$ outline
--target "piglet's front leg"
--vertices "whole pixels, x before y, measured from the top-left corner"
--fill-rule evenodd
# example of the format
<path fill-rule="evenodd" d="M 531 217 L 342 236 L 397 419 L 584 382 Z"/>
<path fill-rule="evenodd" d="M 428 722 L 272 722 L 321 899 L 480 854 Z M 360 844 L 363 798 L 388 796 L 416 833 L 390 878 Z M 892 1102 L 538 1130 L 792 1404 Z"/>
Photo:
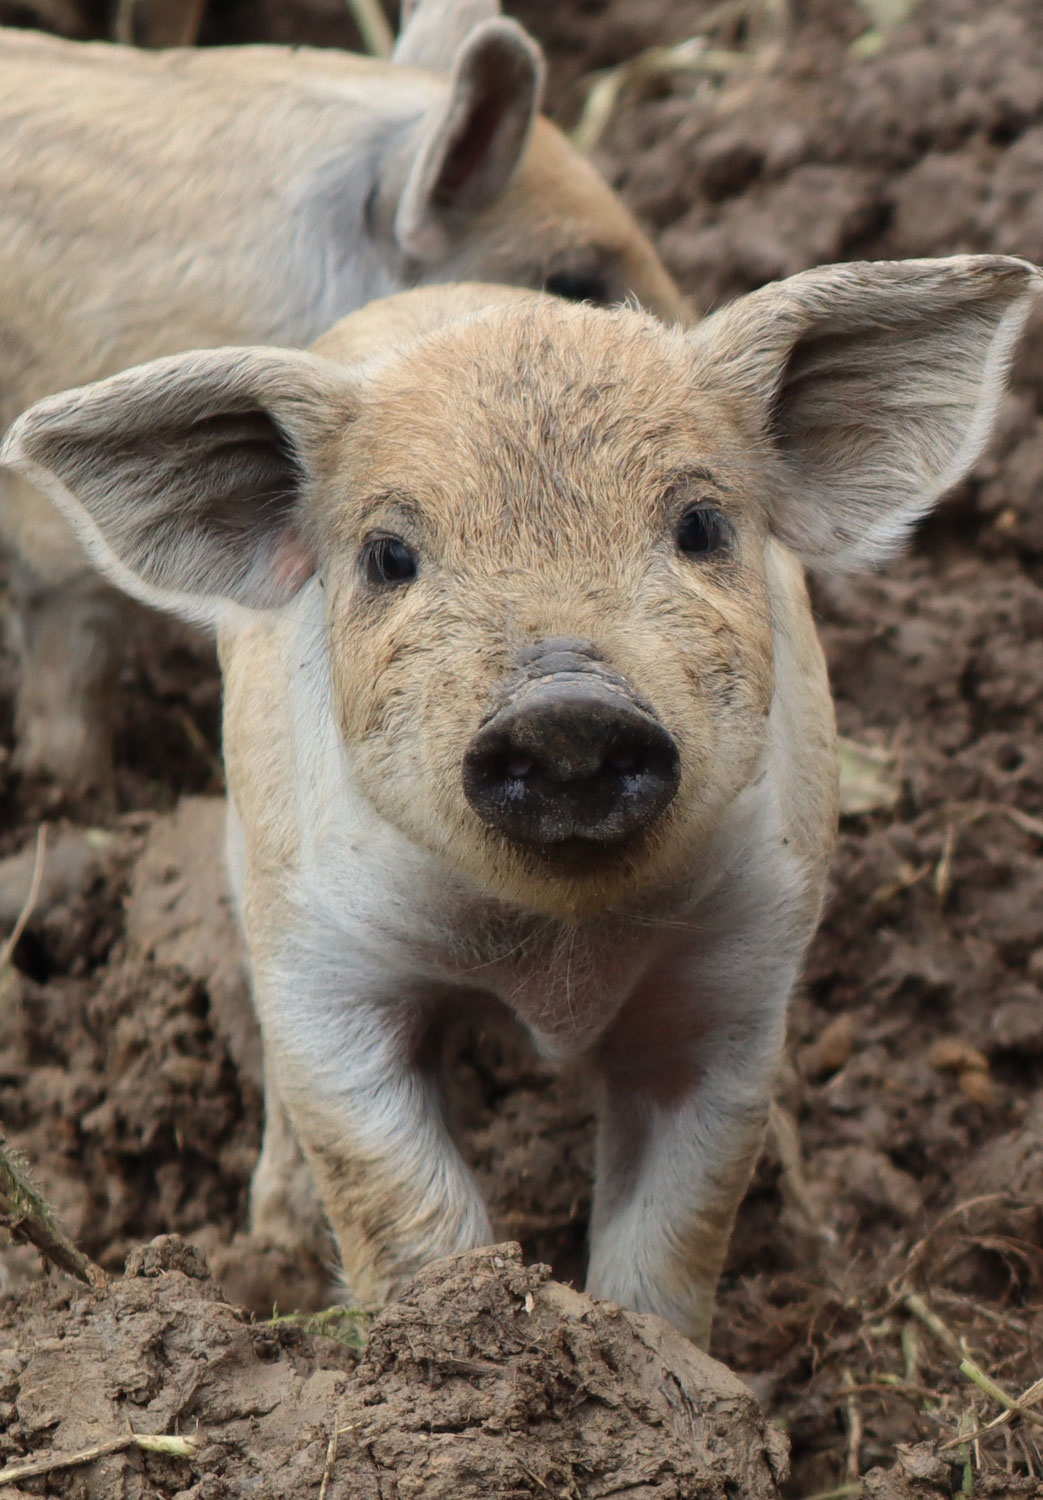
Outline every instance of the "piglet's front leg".
<path fill-rule="evenodd" d="M 489 1243 L 491 1235 L 485 1204 L 446 1127 L 438 1078 L 426 1063 L 421 1013 L 416 1006 L 375 996 L 329 995 L 303 984 L 262 982 L 256 987 L 265 1045 L 267 1093 L 276 1094 L 314 1173 L 324 1207 L 340 1249 L 347 1296 L 360 1307 L 380 1307 L 424 1265 L 437 1258 Z M 255 1212 L 266 1200 L 268 1159 L 262 1158 L 254 1193 Z"/>
<path fill-rule="evenodd" d="M 676 966 L 652 975 L 630 999 L 598 1050 L 604 1093 L 599 1132 L 588 1291 L 633 1309 L 666 1316 L 704 1348 L 709 1343 L 714 1299 L 734 1217 L 749 1182 L 761 1144 L 784 1032 L 786 988 L 752 1000 L 740 994 L 699 992 L 698 976 Z"/>

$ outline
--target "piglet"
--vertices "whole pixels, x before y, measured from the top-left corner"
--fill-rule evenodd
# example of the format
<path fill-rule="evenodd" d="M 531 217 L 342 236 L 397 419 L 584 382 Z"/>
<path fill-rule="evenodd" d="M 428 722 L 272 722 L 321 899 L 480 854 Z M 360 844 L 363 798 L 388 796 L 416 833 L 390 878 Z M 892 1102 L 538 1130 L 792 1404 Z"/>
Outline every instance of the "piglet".
<path fill-rule="evenodd" d="M 730 1227 L 759 1148 L 783 1040 L 787 1002 L 820 912 L 838 808 L 832 700 L 805 588 L 804 567 L 863 569 L 894 553 L 918 518 L 968 469 L 988 438 L 1014 342 L 1042 281 L 1036 268 L 1009 257 L 840 265 L 803 273 L 740 299 L 687 333 L 639 312 L 568 305 L 543 295 L 472 285 L 407 292 L 343 320 L 308 353 L 244 347 L 183 354 L 38 403 L 13 426 L 1 459 L 48 495 L 110 581 L 137 598 L 217 628 L 224 679 L 230 863 L 246 933 L 265 1051 L 269 1119 L 253 1197 L 257 1232 L 292 1236 L 279 1215 L 297 1137 L 338 1240 L 351 1297 L 378 1305 L 431 1258 L 487 1242 L 491 1224 L 444 1116 L 437 1039 L 448 1018 L 482 1006 L 507 1007 L 548 1057 L 588 1059 L 602 1082 L 588 1285 L 592 1293 L 665 1316 L 704 1344 Z"/>

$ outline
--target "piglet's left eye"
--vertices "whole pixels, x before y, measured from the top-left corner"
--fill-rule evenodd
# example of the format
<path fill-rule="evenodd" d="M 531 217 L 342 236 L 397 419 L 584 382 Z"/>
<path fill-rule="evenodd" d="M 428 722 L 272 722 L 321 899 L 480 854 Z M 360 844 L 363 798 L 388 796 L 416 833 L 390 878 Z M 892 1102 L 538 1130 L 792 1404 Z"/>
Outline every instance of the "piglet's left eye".
<path fill-rule="evenodd" d="M 730 543 L 732 536 L 731 525 L 721 511 L 710 505 L 701 504 L 690 507 L 681 518 L 677 533 L 677 546 L 686 555 L 701 556 L 721 551 Z"/>
<path fill-rule="evenodd" d="M 363 556 L 366 575 L 371 583 L 387 586 L 400 586 L 412 582 L 417 575 L 418 561 L 416 553 L 400 538 L 393 536 L 381 536 L 371 539 L 365 546 Z"/>

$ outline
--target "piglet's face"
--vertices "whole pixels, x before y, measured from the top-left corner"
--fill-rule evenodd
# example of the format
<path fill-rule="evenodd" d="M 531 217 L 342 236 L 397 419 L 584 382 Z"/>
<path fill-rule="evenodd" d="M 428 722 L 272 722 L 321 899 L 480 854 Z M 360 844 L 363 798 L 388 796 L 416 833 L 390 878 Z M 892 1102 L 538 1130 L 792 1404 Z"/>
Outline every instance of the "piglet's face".
<path fill-rule="evenodd" d="M 769 565 L 787 547 L 805 563 L 839 570 L 869 566 L 896 550 L 914 523 L 971 465 L 987 440 L 1013 346 L 1042 278 L 1027 262 L 990 256 L 828 267 L 761 289 L 684 333 L 631 311 L 608 312 L 498 287 L 428 288 L 368 308 L 322 341 L 315 352 L 228 349 L 180 355 L 38 403 L 14 425 L 1 458 L 50 495 L 113 581 L 151 604 L 235 630 L 245 611 L 284 608 L 316 574 L 324 589 L 333 714 L 358 788 L 391 824 L 500 897 L 544 914 L 587 915 L 699 866 L 715 827 L 762 768 L 773 698 L 772 635 L 796 601 L 800 570 Z"/>
<path fill-rule="evenodd" d="M 767 525 L 749 440 L 717 393 L 700 387 L 692 351 L 684 339 L 641 317 L 532 303 L 479 316 L 439 334 L 377 374 L 318 488 L 319 550 L 327 586 L 330 659 L 341 731 L 359 786 L 384 817 L 505 898 L 546 913 L 583 910 L 619 899 L 636 886 L 677 875 L 759 765 L 772 693 L 771 618 L 762 570 Z"/>

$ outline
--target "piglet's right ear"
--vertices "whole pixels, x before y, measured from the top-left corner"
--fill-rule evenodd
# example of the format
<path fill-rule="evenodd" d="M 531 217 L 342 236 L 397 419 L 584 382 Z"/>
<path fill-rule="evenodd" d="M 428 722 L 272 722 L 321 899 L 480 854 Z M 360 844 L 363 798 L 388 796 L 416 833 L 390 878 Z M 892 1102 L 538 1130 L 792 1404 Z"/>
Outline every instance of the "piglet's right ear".
<path fill-rule="evenodd" d="M 276 607 L 292 597 L 315 569 L 315 557 L 302 495 L 326 434 L 352 417 L 355 402 L 339 369 L 307 354 L 284 350 L 231 348 L 190 353 L 154 361 L 104 381 L 43 399 L 18 418 L 0 451 L 0 463 L 17 471 L 48 496 L 69 521 L 99 569 L 125 591 L 151 605 L 203 623 L 216 623 L 232 604 L 254 608 Z"/>
<path fill-rule="evenodd" d="M 743 400 L 757 421 L 762 454 L 776 456 L 765 494 L 772 530 L 807 564 L 837 571 L 867 568 L 897 552 L 914 524 L 969 470 L 989 438 L 1015 344 L 1029 312 L 1043 290 L 1043 273 L 1015 257 L 962 255 L 945 259 L 858 263 L 819 267 L 749 294 L 706 319 L 691 335 L 692 346 L 708 360 L 700 379 Z"/>

